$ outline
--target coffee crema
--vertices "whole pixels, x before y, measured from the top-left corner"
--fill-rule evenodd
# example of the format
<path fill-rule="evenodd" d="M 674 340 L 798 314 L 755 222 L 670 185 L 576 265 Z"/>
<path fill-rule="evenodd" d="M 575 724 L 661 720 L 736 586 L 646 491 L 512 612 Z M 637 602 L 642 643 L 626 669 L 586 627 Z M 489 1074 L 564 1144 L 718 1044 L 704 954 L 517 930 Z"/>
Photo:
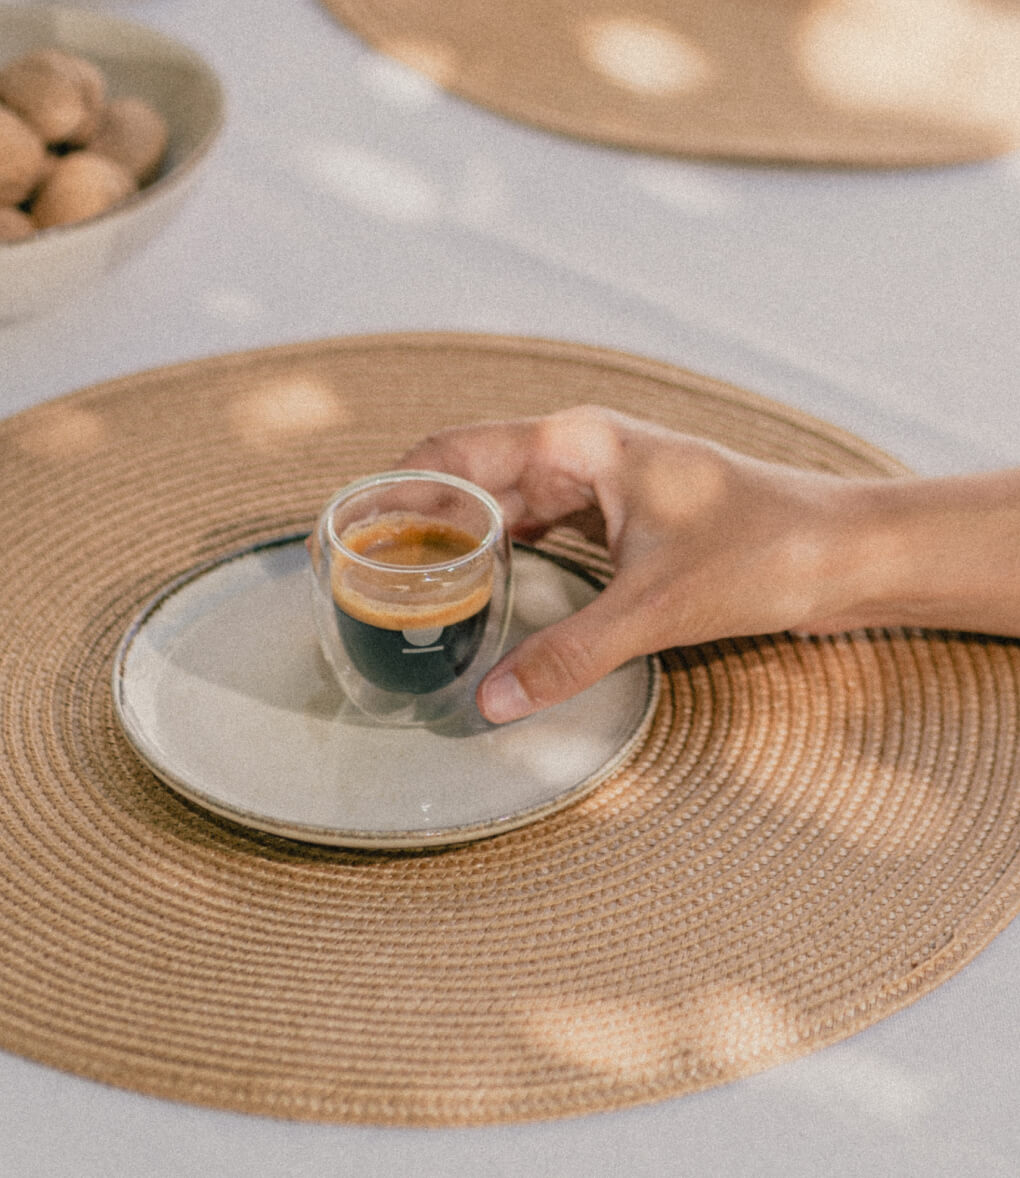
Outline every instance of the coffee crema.
<path fill-rule="evenodd" d="M 336 607 L 360 621 L 382 629 L 401 631 L 446 627 L 476 614 L 488 604 L 492 591 L 493 564 L 489 558 L 452 569 L 444 576 L 441 567 L 454 565 L 480 546 L 479 538 L 445 521 L 409 513 L 396 513 L 347 527 L 339 539 L 347 549 L 375 564 L 363 564 L 334 550 L 331 574 L 331 590 Z"/>

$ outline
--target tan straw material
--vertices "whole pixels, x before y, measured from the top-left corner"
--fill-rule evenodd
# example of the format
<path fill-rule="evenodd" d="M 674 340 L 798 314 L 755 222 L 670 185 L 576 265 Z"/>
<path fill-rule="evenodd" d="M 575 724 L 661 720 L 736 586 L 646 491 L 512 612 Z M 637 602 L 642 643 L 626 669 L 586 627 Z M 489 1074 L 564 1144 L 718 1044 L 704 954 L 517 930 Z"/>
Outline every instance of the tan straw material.
<path fill-rule="evenodd" d="M 437 853 L 368 853 L 314 847 L 244 830 L 185 803 L 143 768 L 115 724 L 109 682 L 116 643 L 142 602 L 192 564 L 308 524 L 330 491 L 352 476 L 389 465 L 424 429 L 592 400 L 708 436 L 761 457 L 865 477 L 903 474 L 894 461 L 838 430 L 761 398 L 661 363 L 579 346 L 495 337 L 439 334 L 350 338 L 209 359 L 116 380 L 24 412 L 0 424 L 0 635 L 0 1046 L 58 1068 L 157 1096 L 259 1114 L 332 1122 L 444 1126 L 571 1116 L 677 1096 L 746 1075 L 840 1040 L 913 1002 L 971 960 L 1020 909 L 1019 643 L 899 630 L 802 641 L 780 636 L 723 642 L 666 654 L 661 705 L 637 758 L 583 802 L 518 832 Z"/>
<path fill-rule="evenodd" d="M 322 0 L 327 8 L 375 47 L 422 72 L 450 91 L 512 118 L 588 140 L 649 151 L 693 156 L 849 166 L 911 166 L 952 163 L 1002 154 L 1020 146 L 1020 2 L 1014 0 L 629 0 L 626 4 L 588 0 Z"/>

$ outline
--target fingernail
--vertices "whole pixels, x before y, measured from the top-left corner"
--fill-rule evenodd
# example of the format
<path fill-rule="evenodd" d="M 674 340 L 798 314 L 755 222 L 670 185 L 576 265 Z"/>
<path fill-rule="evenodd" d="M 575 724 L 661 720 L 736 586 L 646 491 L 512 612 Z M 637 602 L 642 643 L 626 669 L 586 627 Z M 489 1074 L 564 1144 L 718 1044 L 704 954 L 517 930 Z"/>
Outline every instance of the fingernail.
<path fill-rule="evenodd" d="M 533 710 L 533 706 L 513 672 L 506 671 L 483 683 L 480 694 L 480 710 L 490 722 L 498 724 L 509 722 L 529 714 Z"/>

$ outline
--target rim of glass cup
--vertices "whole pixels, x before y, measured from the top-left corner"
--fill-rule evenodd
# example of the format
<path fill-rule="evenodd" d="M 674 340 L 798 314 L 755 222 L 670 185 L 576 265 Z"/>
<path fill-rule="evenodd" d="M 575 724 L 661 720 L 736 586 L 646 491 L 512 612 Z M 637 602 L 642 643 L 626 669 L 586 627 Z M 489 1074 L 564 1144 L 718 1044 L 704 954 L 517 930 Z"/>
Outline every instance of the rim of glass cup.
<path fill-rule="evenodd" d="M 467 480 L 444 472 L 421 470 L 404 470 L 366 476 L 346 485 L 335 494 L 326 507 L 327 533 L 330 544 L 357 563 L 380 570 L 407 570 L 407 566 L 396 565 L 374 560 L 346 546 L 335 531 L 334 520 L 336 509 L 340 504 L 362 492 L 391 484 L 414 481 L 440 483 L 462 490 L 480 502 L 489 512 L 489 526 L 485 535 L 471 551 L 453 560 L 414 566 L 415 573 L 458 568 L 475 561 L 480 554 L 495 544 L 504 529 L 502 511 L 494 497 L 482 488 Z"/>

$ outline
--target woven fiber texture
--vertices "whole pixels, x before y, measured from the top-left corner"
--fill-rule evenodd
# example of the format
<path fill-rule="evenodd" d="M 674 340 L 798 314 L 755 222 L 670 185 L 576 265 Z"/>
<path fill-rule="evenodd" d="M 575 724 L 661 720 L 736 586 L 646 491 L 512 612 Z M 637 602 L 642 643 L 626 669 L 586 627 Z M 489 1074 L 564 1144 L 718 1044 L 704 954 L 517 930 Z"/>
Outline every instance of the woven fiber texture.
<path fill-rule="evenodd" d="M 780 405 L 671 366 L 564 343 L 439 333 L 350 338 L 215 358 L 123 378 L 26 411 L 0 424 L 0 506 L 5 558 L 0 567 L 0 1046 L 61 1069 L 156 1096 L 258 1114 L 328 1122 L 447 1126 L 565 1117 L 678 1096 L 743 1076 L 842 1039 L 914 1001 L 969 961 L 1020 909 L 1020 777 L 1017 738 L 1020 644 L 970 636 L 890 630 L 799 641 L 785 635 L 724 642 L 665 654 L 660 707 L 634 760 L 581 803 L 523 830 L 438 853 L 369 853 L 309 846 L 240 828 L 185 803 L 144 769 L 115 724 L 109 681 L 116 643 L 142 602 L 184 569 L 252 542 L 308 526 L 329 494 L 351 477 L 388 466 L 421 433 L 439 426 L 594 401 L 713 438 L 761 457 L 850 475 L 899 476 L 903 468 L 866 444 Z"/>
<path fill-rule="evenodd" d="M 1020 5 L 1016 0 L 830 0 L 629 0 L 625 5 L 592 0 L 426 0 L 322 0 L 327 9 L 376 48 L 432 78 L 444 88 L 509 117 L 587 140 L 660 153 L 825 165 L 896 167 L 952 163 L 1002 154 L 1020 146 Z"/>

